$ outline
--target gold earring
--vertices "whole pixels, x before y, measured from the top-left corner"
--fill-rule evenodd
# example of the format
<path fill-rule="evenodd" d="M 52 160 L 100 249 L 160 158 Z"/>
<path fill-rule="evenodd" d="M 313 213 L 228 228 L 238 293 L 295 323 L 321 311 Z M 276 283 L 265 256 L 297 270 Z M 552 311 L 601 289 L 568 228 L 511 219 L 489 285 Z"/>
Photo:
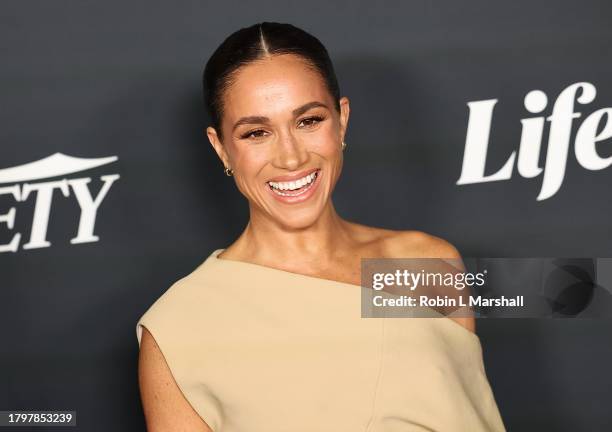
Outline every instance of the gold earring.
<path fill-rule="evenodd" d="M 347 145 L 344 140 L 343 142 L 342 140 L 342 151 L 344 151 Z"/>
<path fill-rule="evenodd" d="M 232 176 L 233 174 L 233 170 L 230 168 L 226 167 L 224 170 L 225 174 L 228 176 Z"/>

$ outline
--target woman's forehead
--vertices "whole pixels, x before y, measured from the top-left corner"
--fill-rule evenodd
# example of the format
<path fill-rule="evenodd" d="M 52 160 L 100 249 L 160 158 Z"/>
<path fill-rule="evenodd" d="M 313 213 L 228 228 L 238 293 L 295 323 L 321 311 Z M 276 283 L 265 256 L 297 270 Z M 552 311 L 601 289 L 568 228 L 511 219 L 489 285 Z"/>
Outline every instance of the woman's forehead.
<path fill-rule="evenodd" d="M 253 62 L 239 69 L 232 78 L 232 83 L 225 92 L 225 112 L 228 117 L 247 115 L 274 115 L 274 111 L 281 112 L 290 111 L 297 107 L 314 100 L 326 102 L 330 96 L 323 80 L 319 73 L 298 57 L 293 55 L 281 55 L 267 58 Z"/>

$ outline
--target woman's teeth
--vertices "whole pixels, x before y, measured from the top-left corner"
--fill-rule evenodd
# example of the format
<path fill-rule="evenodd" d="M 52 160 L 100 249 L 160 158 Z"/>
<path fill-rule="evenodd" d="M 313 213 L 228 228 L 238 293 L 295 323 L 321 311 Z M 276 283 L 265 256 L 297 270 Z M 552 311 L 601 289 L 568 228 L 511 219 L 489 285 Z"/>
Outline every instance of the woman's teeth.
<path fill-rule="evenodd" d="M 317 176 L 319 171 L 316 171 L 302 178 L 295 181 L 287 182 L 268 182 L 271 189 L 276 193 L 280 195 L 287 196 L 294 196 L 299 195 L 303 193 L 311 187 L 309 186 L 313 183 Z M 286 191 L 291 193 L 281 192 Z M 308 187 L 302 188 L 307 185 Z"/>

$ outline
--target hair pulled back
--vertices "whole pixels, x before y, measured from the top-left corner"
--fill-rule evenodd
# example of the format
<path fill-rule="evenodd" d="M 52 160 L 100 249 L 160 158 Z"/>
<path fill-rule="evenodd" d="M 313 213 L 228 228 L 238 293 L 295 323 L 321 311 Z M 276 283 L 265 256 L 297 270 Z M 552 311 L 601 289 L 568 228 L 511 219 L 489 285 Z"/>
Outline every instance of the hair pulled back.
<path fill-rule="evenodd" d="M 300 57 L 311 67 L 320 74 L 335 102 L 335 108 L 340 112 L 340 91 L 332 62 L 324 45 L 314 36 L 290 24 L 270 22 L 263 22 L 239 30 L 227 37 L 215 51 L 206 64 L 203 75 L 203 90 L 204 102 L 212 124 L 221 140 L 222 139 L 221 122 L 224 110 L 223 101 L 224 92 L 231 84 L 234 73 L 241 67 L 258 60 L 275 55 L 292 54 Z"/>

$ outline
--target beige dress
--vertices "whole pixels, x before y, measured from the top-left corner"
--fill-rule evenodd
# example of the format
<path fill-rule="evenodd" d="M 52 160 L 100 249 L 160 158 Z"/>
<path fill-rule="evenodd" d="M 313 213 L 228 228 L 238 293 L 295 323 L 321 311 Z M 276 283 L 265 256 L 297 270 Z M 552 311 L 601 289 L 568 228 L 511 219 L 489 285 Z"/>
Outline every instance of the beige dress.
<path fill-rule="evenodd" d="M 361 286 L 308 276 L 250 263 L 216 258 L 224 249 L 217 249 L 191 273 L 173 284 L 139 319 L 135 329 L 140 343 L 143 325 L 150 331 L 160 348 L 177 384 L 189 403 L 214 432 L 404 432 L 421 431 L 454 432 L 506 431 L 484 370 L 480 340 L 475 334 L 448 318 L 361 318 Z"/>

